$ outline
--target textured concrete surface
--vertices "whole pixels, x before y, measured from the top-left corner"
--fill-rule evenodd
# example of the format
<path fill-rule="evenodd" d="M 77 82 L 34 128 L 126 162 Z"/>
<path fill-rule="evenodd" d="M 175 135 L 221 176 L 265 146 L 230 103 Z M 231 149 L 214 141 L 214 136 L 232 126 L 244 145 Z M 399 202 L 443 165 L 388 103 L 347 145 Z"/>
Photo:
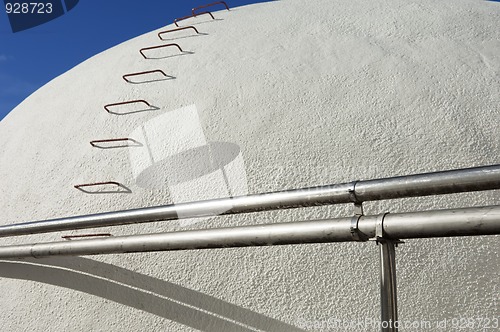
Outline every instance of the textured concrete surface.
<path fill-rule="evenodd" d="M 252 193 L 348 181 L 499 163 L 500 124 L 500 4 L 481 0 L 432 1 L 428 0 L 326 1 L 283 0 L 216 12 L 214 22 L 206 16 L 191 21 L 204 35 L 182 32 L 160 42 L 155 30 L 95 56 L 42 87 L 0 122 L 0 206 L 3 224 L 156 205 L 240 193 Z M 362 322 L 379 317 L 378 248 L 372 243 L 236 249 L 0 262 L 1 331 L 293 331 L 297 330 L 330 331 L 336 318 L 346 322 Z M 500 255 L 498 237 L 410 240 L 397 251 L 400 313 L 401 321 L 441 321 L 456 318 L 496 318 L 499 314 Z M 205 219 L 194 221 L 156 223 L 105 229 L 115 235 L 341 216 L 352 214 L 348 205 Z M 390 212 L 499 204 L 498 191 L 371 203 L 366 206 L 367 213 Z M 72 188 L 76 184 L 111 180 L 121 182 L 131 192 L 85 193 Z M 224 151 L 218 170 L 196 169 L 205 146 Z M 88 141 L 129 136 L 139 142 L 138 146 L 94 149 Z M 59 240 L 61 235 L 90 233 L 95 230 L 2 239 L 2 244 Z M 134 84 L 122 80 L 122 74 L 158 69 L 176 78 L 161 81 L 161 76 L 134 77 Z M 113 115 L 102 108 L 105 104 L 143 98 L 155 107 L 132 105 L 113 108 Z M 143 60 L 139 48 L 176 42 L 187 52 L 181 54 L 173 49 L 150 50 Z M 339 330 L 376 332 L 376 326 L 360 325 Z M 403 330 L 422 331 L 422 327 Z"/>

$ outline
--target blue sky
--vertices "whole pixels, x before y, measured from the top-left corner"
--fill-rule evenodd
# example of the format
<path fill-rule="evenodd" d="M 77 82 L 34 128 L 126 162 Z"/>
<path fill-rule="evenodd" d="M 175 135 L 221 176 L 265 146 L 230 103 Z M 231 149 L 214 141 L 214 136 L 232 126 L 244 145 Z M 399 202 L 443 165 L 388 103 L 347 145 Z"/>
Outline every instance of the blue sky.
<path fill-rule="evenodd" d="M 177 0 L 142 0 L 138 1 L 112 0 L 81 0 L 75 8 L 64 15 L 45 24 L 21 32 L 13 33 L 4 7 L 4 2 L 0 2 L 2 8 L 0 12 L 0 120 L 4 118 L 11 110 L 36 90 L 51 80 L 88 58 L 102 51 L 131 38 L 172 23 L 175 18 L 190 15 L 191 8 L 213 2 L 216 0 Z M 234 7 L 252 3 L 263 2 L 267 0 L 227 0 L 228 6 Z M 222 5 L 213 10 L 224 9 Z"/>

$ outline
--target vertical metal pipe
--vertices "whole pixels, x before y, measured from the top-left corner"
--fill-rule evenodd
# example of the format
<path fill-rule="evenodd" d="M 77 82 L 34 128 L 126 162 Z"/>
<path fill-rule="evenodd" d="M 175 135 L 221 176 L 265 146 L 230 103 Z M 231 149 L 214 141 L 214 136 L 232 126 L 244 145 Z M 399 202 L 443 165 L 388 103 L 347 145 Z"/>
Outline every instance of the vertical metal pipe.
<path fill-rule="evenodd" d="M 380 239 L 379 242 L 380 247 L 381 279 L 381 283 L 380 287 L 381 293 L 381 332 L 398 332 L 397 311 L 397 302 L 396 279 L 395 250 L 395 241 L 390 240 Z"/>

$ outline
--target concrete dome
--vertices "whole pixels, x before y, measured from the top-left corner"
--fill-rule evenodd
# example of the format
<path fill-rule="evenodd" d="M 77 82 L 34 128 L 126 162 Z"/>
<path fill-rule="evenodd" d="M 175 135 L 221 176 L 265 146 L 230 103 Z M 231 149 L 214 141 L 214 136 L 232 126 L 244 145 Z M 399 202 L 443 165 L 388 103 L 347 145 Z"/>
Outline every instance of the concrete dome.
<path fill-rule="evenodd" d="M 2 224 L 94 213 L 277 190 L 499 163 L 500 83 L 500 7 L 497 3 L 477 0 L 435 1 L 428 0 L 326 1 L 281 0 L 215 12 L 216 21 L 206 15 L 181 22 L 195 25 L 201 34 L 186 30 L 164 35 L 161 42 L 154 30 L 95 56 L 45 85 L 22 103 L 0 123 L 0 183 Z M 370 243 L 312 245 L 58 258 L 0 262 L 2 331 L 192 331 L 266 331 L 325 330 L 336 318 L 348 323 L 379 319 L 379 256 L 375 245 Z M 400 321 L 439 321 L 456 318 L 497 318 L 500 256 L 497 236 L 407 241 L 397 252 L 399 312 Z M 135 225 L 95 230 L 120 235 L 346 216 L 352 213 L 350 206 L 335 206 Z M 366 204 L 367 214 L 499 204 L 498 191 L 389 201 Z M 62 235 L 93 233 L 93 230 L 1 239 L 4 245 L 59 240 Z M 123 186 L 116 188 L 101 187 L 78 191 L 73 185 L 114 180 Z M 124 137 L 132 138 L 126 144 L 91 146 L 89 141 Z M 140 48 L 176 42 L 184 52 L 180 53 L 175 47 L 145 51 L 146 60 L 139 53 Z M 158 72 L 122 80 L 123 74 L 162 69 L 168 79 Z M 102 106 L 132 100 L 146 100 L 152 107 L 139 103 L 110 107 L 107 113 Z M 355 326 L 344 330 L 360 331 Z"/>

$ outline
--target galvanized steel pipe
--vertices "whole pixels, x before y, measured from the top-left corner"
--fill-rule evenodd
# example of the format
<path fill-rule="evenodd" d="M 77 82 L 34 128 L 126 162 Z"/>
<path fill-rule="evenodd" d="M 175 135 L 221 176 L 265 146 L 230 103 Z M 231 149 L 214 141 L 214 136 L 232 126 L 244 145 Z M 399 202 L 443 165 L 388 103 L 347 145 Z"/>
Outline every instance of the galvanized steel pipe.
<path fill-rule="evenodd" d="M 179 219 L 179 215 L 185 219 L 190 218 L 255 212 L 260 211 L 295 208 L 356 202 L 360 202 L 399 198 L 445 194 L 487 190 L 500 189 L 500 165 L 480 167 L 371 180 L 276 192 L 169 205 L 64 218 L 0 226 L 0 237 L 12 236 L 70 230 L 121 225 Z"/>
<path fill-rule="evenodd" d="M 197 230 L 143 235 L 124 236 L 98 239 L 19 245 L 0 247 L 0 259 L 70 255 L 89 255 L 181 250 L 259 246 L 283 245 L 313 243 L 324 243 L 354 241 L 351 231 L 351 217 L 326 220 L 296 222 Z M 467 236 L 500 234 L 500 206 L 481 207 L 396 214 L 386 214 L 383 220 L 384 239 L 397 239 L 431 237 Z M 357 228 L 364 239 L 373 238 L 376 233 L 378 215 L 373 216 L 360 216 Z"/>

